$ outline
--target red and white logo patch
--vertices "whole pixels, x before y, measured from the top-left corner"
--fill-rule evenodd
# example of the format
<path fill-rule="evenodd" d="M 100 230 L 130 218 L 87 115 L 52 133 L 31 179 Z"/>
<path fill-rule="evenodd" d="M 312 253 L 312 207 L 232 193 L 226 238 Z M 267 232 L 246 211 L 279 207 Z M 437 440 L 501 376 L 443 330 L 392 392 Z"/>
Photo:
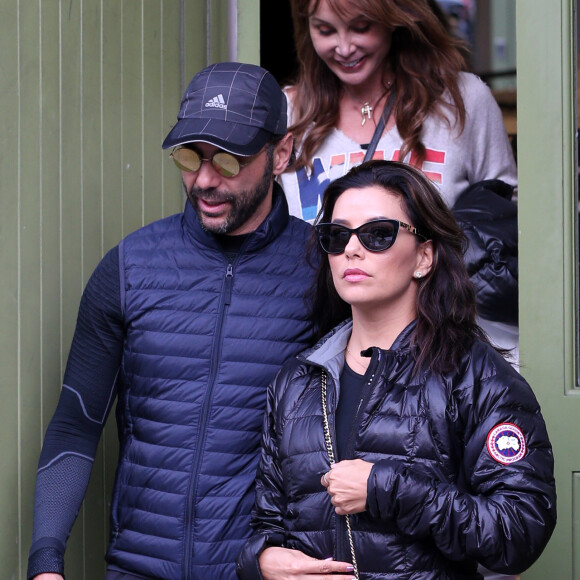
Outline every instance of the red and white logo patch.
<path fill-rule="evenodd" d="M 502 464 L 507 465 L 519 461 L 525 456 L 527 448 L 525 438 L 520 428 L 513 424 L 509 423 L 503 423 L 496 426 L 488 433 L 487 440 L 487 447 L 489 452 L 493 459 Z"/>

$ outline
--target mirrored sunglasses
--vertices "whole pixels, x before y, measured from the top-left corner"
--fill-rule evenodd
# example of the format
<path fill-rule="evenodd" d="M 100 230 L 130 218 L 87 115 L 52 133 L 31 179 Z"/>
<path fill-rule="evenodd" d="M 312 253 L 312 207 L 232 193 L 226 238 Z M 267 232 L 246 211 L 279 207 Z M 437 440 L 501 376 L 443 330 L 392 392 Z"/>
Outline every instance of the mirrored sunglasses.
<path fill-rule="evenodd" d="M 355 234 L 363 246 L 371 252 L 381 252 L 391 247 L 395 243 L 400 227 L 425 240 L 426 239 L 416 228 L 398 220 L 390 219 L 382 219 L 368 222 L 354 229 L 349 228 L 343 225 L 334 223 L 320 223 L 315 226 L 316 234 L 321 247 L 327 254 L 339 254 L 345 251 L 351 236 Z"/>
<path fill-rule="evenodd" d="M 244 162 L 233 154 L 223 151 L 218 151 L 208 158 L 203 158 L 196 150 L 183 146 L 174 149 L 170 155 L 176 165 L 180 170 L 188 172 L 197 172 L 201 168 L 201 164 L 205 161 L 209 161 L 218 173 L 223 177 L 229 178 L 237 176 L 243 167 L 249 164 L 255 156 L 249 157 L 244 157 Z"/>

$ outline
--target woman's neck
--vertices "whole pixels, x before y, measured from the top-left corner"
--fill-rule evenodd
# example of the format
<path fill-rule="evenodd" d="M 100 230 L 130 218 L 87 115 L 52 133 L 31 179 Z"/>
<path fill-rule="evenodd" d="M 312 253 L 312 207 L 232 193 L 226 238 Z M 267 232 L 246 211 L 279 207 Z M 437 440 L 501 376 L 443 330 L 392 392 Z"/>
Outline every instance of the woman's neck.
<path fill-rule="evenodd" d="M 416 317 L 416 311 L 402 311 L 400 310 L 395 313 L 381 313 L 371 309 L 367 310 L 357 309 L 353 307 L 353 323 L 351 336 L 349 342 L 349 347 L 352 352 L 360 353 L 360 351 L 375 346 L 386 350 L 390 349 L 398 336 Z"/>
<path fill-rule="evenodd" d="M 387 70 L 382 77 L 377 75 L 369 79 L 364 83 L 357 85 L 352 85 L 342 84 L 342 92 L 344 97 L 356 103 L 360 103 L 376 101 L 381 97 L 388 93 L 392 86 L 394 81 L 394 74 Z"/>

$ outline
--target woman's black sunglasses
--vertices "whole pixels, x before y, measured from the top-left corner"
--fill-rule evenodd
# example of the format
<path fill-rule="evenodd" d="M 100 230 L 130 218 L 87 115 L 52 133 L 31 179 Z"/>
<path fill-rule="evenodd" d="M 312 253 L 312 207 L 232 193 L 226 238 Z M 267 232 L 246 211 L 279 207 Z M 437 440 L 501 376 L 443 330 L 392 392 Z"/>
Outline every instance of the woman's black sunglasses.
<path fill-rule="evenodd" d="M 400 227 L 425 240 L 428 239 L 418 232 L 416 228 L 398 220 L 390 219 L 381 219 L 368 222 L 354 229 L 335 223 L 320 223 L 314 227 L 321 247 L 327 254 L 339 254 L 344 252 L 352 234 L 356 235 L 363 246 L 369 251 L 378 252 L 386 250 L 394 244 Z"/>

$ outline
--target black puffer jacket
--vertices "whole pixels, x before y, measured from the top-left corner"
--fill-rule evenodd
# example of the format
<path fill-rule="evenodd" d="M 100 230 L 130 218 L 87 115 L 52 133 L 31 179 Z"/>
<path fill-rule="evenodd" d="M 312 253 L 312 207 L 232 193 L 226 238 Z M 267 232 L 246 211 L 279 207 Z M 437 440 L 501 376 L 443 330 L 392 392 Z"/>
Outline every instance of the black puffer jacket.
<path fill-rule="evenodd" d="M 518 325 L 518 240 L 517 205 L 512 199 L 514 187 L 500 180 L 486 180 L 471 185 L 459 196 L 452 210 L 457 220 L 464 230 L 469 243 L 465 258 L 468 273 L 476 288 L 478 313 L 485 319 L 514 325 Z"/>
<path fill-rule="evenodd" d="M 351 517 L 355 547 L 361 579 L 478 579 L 477 563 L 501 573 L 519 573 L 533 563 L 549 540 L 556 521 L 556 499 L 551 448 L 539 406 L 528 384 L 501 356 L 484 343 L 476 342 L 463 360 L 460 371 L 446 375 L 423 372 L 413 379 L 409 338 L 413 325 L 408 327 L 388 352 L 373 347 L 369 370 L 346 455 L 374 463 L 368 482 L 366 511 Z M 319 479 L 330 468 L 324 441 L 321 408 L 321 367 L 327 369 L 329 422 L 332 434 L 338 395 L 338 379 L 344 360 L 344 351 L 351 329 L 349 321 L 338 327 L 315 347 L 283 366 L 269 392 L 253 524 L 255 531 L 238 560 L 238 577 L 244 580 L 261 578 L 257 558 L 265 546 L 278 545 L 299 550 L 313 557 L 350 561 L 344 518 L 337 516 Z"/>

